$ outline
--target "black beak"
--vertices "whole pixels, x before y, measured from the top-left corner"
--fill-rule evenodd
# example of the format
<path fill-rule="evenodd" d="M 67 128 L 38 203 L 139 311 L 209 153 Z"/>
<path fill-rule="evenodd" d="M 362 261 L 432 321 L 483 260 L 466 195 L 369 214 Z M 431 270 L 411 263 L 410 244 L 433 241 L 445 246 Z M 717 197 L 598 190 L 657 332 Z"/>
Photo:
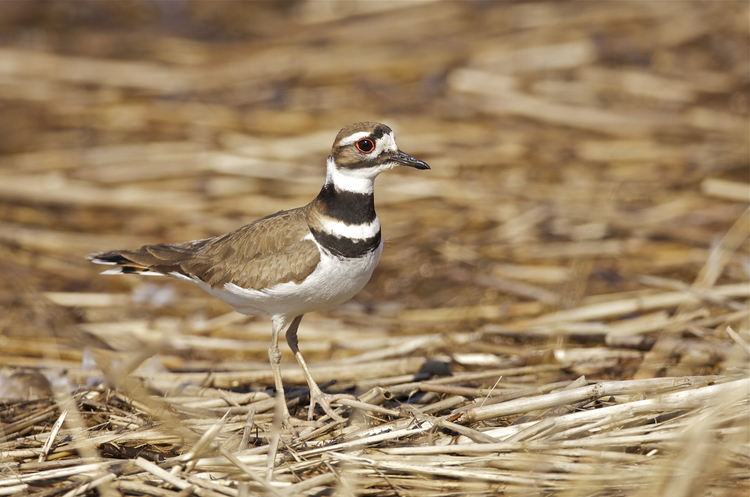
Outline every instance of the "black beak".
<path fill-rule="evenodd" d="M 396 154 L 391 157 L 391 160 L 401 165 L 412 167 L 421 170 L 430 169 L 430 166 L 426 163 L 407 154 L 399 150 Z"/>

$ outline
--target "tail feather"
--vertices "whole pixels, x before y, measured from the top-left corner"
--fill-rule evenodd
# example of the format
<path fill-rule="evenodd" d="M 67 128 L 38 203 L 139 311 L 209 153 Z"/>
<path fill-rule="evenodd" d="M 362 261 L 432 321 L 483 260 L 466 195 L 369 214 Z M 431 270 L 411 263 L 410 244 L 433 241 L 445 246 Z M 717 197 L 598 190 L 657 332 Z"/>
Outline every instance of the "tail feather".
<path fill-rule="evenodd" d="M 95 253 L 87 255 L 87 259 L 94 263 L 98 264 L 111 265 L 120 265 L 134 262 L 125 257 L 121 253 L 114 251 L 106 252 Z"/>
<path fill-rule="evenodd" d="M 118 267 L 106 270 L 99 274 L 107 275 L 126 274 L 138 274 L 158 276 L 163 276 L 166 274 L 156 271 L 154 271 L 148 268 L 139 267 L 131 266 L 118 266 Z"/>
<path fill-rule="evenodd" d="M 182 244 L 168 245 L 161 244 L 159 245 L 148 245 L 135 250 L 122 250 L 89 254 L 87 257 L 92 263 L 114 266 L 100 274 L 130 274 L 153 275 L 169 275 L 177 277 L 190 279 L 179 263 L 169 259 L 176 259 L 175 254 L 180 255 L 184 258 L 187 252 Z M 175 251 L 170 251 L 171 247 L 175 247 Z M 194 246 L 194 242 L 190 242 L 190 246 Z"/>
<path fill-rule="evenodd" d="M 90 254 L 87 257 L 90 261 L 97 264 L 118 266 L 104 271 L 100 274 L 134 274 L 157 275 L 163 275 L 163 273 L 153 270 L 148 267 L 133 261 L 123 255 L 120 252 L 113 251 Z"/>

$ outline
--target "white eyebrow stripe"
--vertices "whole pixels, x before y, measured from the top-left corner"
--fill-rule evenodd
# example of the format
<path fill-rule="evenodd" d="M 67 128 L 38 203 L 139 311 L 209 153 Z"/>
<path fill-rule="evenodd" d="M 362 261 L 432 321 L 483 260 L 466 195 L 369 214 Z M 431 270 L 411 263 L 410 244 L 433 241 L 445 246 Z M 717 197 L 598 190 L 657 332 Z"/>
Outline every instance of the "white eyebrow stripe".
<path fill-rule="evenodd" d="M 375 148 L 373 152 L 369 154 L 367 154 L 368 158 L 372 158 L 377 157 L 385 151 L 390 152 L 396 152 L 398 149 L 395 142 L 395 138 L 392 132 L 383 135 L 380 139 L 374 140 L 375 144 Z M 369 137 L 370 133 L 368 132 L 357 132 L 343 139 L 339 143 L 339 147 L 347 146 L 352 144 L 363 138 Z"/>
<path fill-rule="evenodd" d="M 398 148 L 396 145 L 395 140 L 393 133 L 386 133 L 377 141 L 376 146 L 375 155 L 379 155 L 384 151 L 393 152 L 397 152 Z"/>
<path fill-rule="evenodd" d="M 370 133 L 366 131 L 354 133 L 353 134 L 343 139 L 339 142 L 339 146 L 345 146 L 350 145 L 362 138 L 369 137 Z"/>

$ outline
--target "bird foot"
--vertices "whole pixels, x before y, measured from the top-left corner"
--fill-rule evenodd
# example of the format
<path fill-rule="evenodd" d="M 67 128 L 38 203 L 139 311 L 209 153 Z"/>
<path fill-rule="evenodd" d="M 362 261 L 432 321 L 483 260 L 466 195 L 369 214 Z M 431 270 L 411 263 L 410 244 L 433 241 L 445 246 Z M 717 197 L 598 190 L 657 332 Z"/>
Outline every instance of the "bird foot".
<path fill-rule="evenodd" d="M 343 422 L 346 420 L 335 412 L 330 405 L 332 403 L 342 399 L 355 399 L 357 398 L 350 394 L 331 394 L 323 393 L 316 384 L 314 388 L 310 388 L 310 402 L 308 414 L 308 420 L 312 420 L 314 415 L 315 407 L 318 404 L 330 418 L 336 422 Z"/>
<path fill-rule="evenodd" d="M 319 421 L 304 420 L 294 417 L 290 414 L 287 414 L 282 421 L 283 427 L 289 429 L 293 434 L 298 435 L 300 434 L 299 428 L 319 428 L 324 424 Z"/>

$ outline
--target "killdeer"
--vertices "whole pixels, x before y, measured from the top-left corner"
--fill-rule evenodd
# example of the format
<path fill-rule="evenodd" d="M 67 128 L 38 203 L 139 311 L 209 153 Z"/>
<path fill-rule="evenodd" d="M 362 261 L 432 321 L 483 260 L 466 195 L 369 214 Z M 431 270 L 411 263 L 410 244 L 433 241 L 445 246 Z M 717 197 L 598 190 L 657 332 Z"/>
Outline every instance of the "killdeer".
<path fill-rule="evenodd" d="M 325 184 L 316 198 L 304 207 L 278 212 L 223 235 L 181 243 L 146 245 L 134 250 L 119 250 L 88 255 L 91 262 L 117 266 L 101 274 L 169 275 L 194 283 L 230 305 L 237 312 L 250 315 L 261 314 L 272 316 L 272 334 L 269 356 L 277 392 L 283 395 L 278 337 L 286 329 L 286 340 L 303 371 L 310 390 L 308 420 L 312 420 L 315 406 L 319 404 L 334 421 L 343 419 L 330 408 L 330 403 L 341 397 L 323 393 L 314 380 L 298 347 L 297 330 L 304 313 L 329 308 L 347 301 L 363 288 L 370 278 L 382 252 L 381 228 L 374 207 L 374 180 L 382 172 L 401 165 L 423 170 L 431 168 L 425 163 L 397 149 L 393 131 L 383 123 L 364 122 L 347 125 L 337 134 L 328 160 Z M 284 423 L 291 424 L 291 417 L 284 402 Z"/>

